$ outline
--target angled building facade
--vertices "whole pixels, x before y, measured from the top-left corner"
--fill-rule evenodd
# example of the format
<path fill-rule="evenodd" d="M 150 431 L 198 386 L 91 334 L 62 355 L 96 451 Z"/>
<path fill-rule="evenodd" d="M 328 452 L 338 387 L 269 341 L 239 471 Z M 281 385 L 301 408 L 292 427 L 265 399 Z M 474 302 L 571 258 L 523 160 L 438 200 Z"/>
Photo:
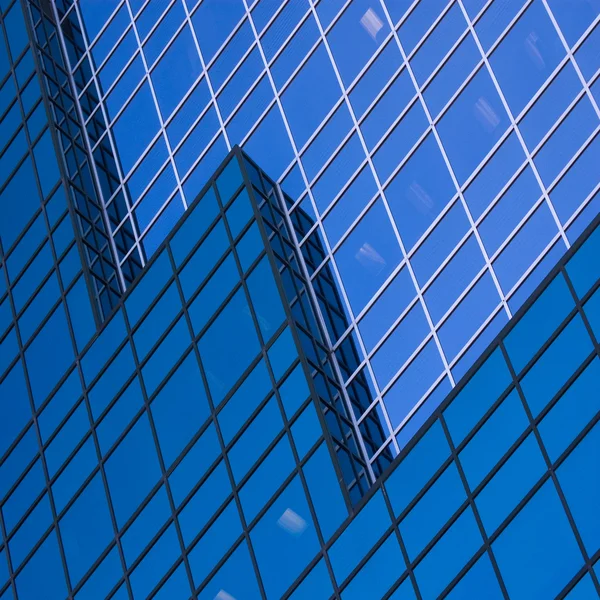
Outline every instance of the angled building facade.
<path fill-rule="evenodd" d="M 350 388 L 355 377 L 368 383 L 373 402 L 359 419 L 380 419 L 387 434 L 379 452 L 398 453 L 598 211 L 598 133 L 600 126 L 597 41 L 600 9 L 596 0 L 492 0 L 351 0 L 172 0 L 35 0 L 27 3 L 39 46 L 49 37 L 51 60 L 69 77 L 69 95 L 83 124 L 77 148 L 86 152 L 94 188 L 78 203 L 86 221 L 83 235 L 103 238 L 107 250 L 90 260 L 102 303 L 110 307 L 135 277 L 230 149 L 239 144 L 282 186 L 294 203 L 285 212 L 305 211 L 314 226 L 297 244 L 311 246 L 316 237 L 324 252 L 309 281 L 319 295 L 318 270 L 328 270 L 340 295 L 346 326 L 329 340 L 335 350 L 351 344 L 358 351 L 358 368 L 345 375 L 344 386 Z"/>
<path fill-rule="evenodd" d="M 593 217 L 596 169 L 589 169 L 597 126 L 581 106 L 594 107 L 594 74 L 582 65 L 597 21 L 594 2 L 577 3 L 568 20 L 558 1 L 526 2 L 521 6 L 474 2 L 394 4 L 271 2 L 239 3 L 123 2 L 4 0 L 0 14 L 0 600 L 277 599 L 576 599 L 599 598 L 600 306 L 600 221 Z M 362 87 L 412 35 L 414 45 L 385 86 L 415 72 L 429 43 L 446 37 L 458 9 L 469 29 L 458 39 L 492 44 L 475 71 L 498 80 L 495 53 L 514 36 L 543 75 L 552 65 L 540 23 L 548 18 L 566 54 L 489 152 L 443 207 L 427 186 L 443 180 L 428 157 L 429 181 L 411 181 L 405 201 L 429 218 L 419 242 L 391 267 L 385 230 L 405 221 L 369 219 L 393 197 L 389 181 L 361 208 L 346 193 L 365 171 L 356 169 L 326 210 L 359 211 L 336 248 L 316 198 L 328 177 L 342 177 L 348 158 L 326 158 L 348 146 L 365 137 L 367 115 L 344 130 L 345 111 L 353 112 Z M 530 109 L 548 130 L 539 141 L 539 155 L 557 133 L 563 170 L 528 211 L 473 278 L 450 267 L 469 244 L 512 225 L 509 200 L 521 175 L 541 168 L 537 149 L 508 176 L 509 139 L 529 144 L 525 131 Z M 324 51 L 343 93 L 278 178 L 272 180 L 244 150 L 281 162 L 298 135 L 285 99 L 297 76 L 327 82 L 307 66 Z M 353 17 L 373 45 L 364 67 L 348 85 L 333 40 Z M 525 260 L 523 275 L 479 326 L 474 308 L 488 306 L 473 290 L 489 277 L 505 288 L 497 266 L 505 254 Z M 422 338 L 413 318 L 415 306 L 427 311 L 435 288 L 448 302 L 461 286 L 451 311 L 467 311 L 448 339 L 441 335 L 450 312 Z M 374 150 L 366 151 L 364 167 L 377 174 L 376 157 L 415 107 L 429 107 L 428 91 L 462 46 L 458 40 Z M 409 165 L 433 139 L 442 153 L 449 102 L 390 177 L 412 177 Z M 497 185 L 500 190 L 451 250 L 442 231 L 461 232 L 452 211 L 468 209 L 471 184 L 478 203 Z M 270 105 L 257 104 L 251 75 L 256 55 L 269 65 L 260 78 L 276 89 L 279 75 L 299 60 Z M 572 68 L 583 86 L 553 126 L 546 92 L 569 89 L 561 75 Z M 469 113 L 494 140 L 500 110 L 478 89 Z M 535 258 L 526 252 L 546 238 L 533 219 L 546 209 L 563 224 Z M 404 275 L 417 274 L 420 255 L 441 261 L 424 288 L 402 285 Z M 572 154 L 562 135 L 576 113 L 583 146 Z M 378 92 L 365 111 L 385 123 L 385 93 Z M 570 217 L 561 217 L 555 190 L 569 183 Z M 435 367 L 448 351 L 443 339 L 463 349 L 438 375 Z M 182 53 L 201 69 L 188 84 L 180 71 Z M 242 95 L 228 118 L 220 113 L 234 89 Z M 513 312 L 514 317 L 478 359 L 484 344 Z M 219 125 L 211 139 L 203 117 L 215 112 Z M 365 308 L 355 311 L 352 289 L 363 289 Z M 307 178 L 309 156 L 328 165 Z M 386 388 L 377 382 L 380 367 L 395 373 Z M 273 115 L 280 115 L 287 137 L 278 137 Z M 304 112 L 316 119 L 319 110 L 304 98 Z M 207 108 L 198 113 L 203 86 L 209 91 Z M 364 345 L 369 326 L 373 328 L 374 352 Z M 235 126 L 251 131 L 233 145 Z M 469 154 L 445 164 L 451 174 Z M 464 346 L 467 324 L 478 330 Z M 277 47 L 276 58 L 267 58 L 269 42 Z M 516 191 L 517 205 L 532 196 Z M 507 89 L 502 106 L 516 102 Z M 320 31 L 311 46 L 311 25 Z"/>

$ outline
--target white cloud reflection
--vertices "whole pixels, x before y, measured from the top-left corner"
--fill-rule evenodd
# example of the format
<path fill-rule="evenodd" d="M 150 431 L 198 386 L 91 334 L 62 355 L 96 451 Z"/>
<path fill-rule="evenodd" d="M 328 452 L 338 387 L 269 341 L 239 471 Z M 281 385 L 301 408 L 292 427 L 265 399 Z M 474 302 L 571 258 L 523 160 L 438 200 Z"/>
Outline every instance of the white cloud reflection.
<path fill-rule="evenodd" d="M 283 530 L 293 535 L 301 535 L 307 527 L 307 523 L 303 518 L 290 508 L 287 508 L 278 520 L 277 523 Z"/>
<path fill-rule="evenodd" d="M 362 17 L 360 21 L 361 24 L 368 34 L 375 40 L 378 33 L 383 27 L 383 23 L 379 17 L 372 8 L 369 8 Z"/>

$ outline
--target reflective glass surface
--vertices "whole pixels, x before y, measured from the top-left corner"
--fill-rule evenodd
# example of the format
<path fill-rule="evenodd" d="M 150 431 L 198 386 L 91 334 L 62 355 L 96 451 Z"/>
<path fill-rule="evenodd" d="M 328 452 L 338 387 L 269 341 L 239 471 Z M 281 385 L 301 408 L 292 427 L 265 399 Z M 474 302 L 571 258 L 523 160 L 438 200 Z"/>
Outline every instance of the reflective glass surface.
<path fill-rule="evenodd" d="M 74 72 L 75 101 L 80 105 L 93 175 L 97 179 L 122 275 L 120 285 L 126 288 L 187 208 L 229 149 L 240 144 L 290 195 L 289 213 L 300 207 L 311 216 L 324 253 L 315 268 L 327 260 L 348 324 L 331 335 L 334 346 L 352 341 L 386 427 L 384 445 L 396 454 L 420 423 L 408 424 L 415 408 L 427 403 L 433 410 L 449 387 L 453 387 L 598 212 L 600 106 L 598 96 L 600 9 L 597 0 L 452 0 L 403 1 L 397 0 L 258 0 L 196 1 L 114 0 L 100 10 L 92 0 L 53 0 L 65 68 Z M 413 382 L 425 361 L 433 366 L 420 386 Z M 403 300 L 385 302 L 384 297 L 411 298 L 411 314 Z M 296 236 L 301 248 L 310 245 L 309 236 Z M 12 49 L 21 43 L 16 32 L 8 42 Z M 393 284 L 402 273 L 403 290 Z M 386 361 L 393 348 L 400 358 Z"/>

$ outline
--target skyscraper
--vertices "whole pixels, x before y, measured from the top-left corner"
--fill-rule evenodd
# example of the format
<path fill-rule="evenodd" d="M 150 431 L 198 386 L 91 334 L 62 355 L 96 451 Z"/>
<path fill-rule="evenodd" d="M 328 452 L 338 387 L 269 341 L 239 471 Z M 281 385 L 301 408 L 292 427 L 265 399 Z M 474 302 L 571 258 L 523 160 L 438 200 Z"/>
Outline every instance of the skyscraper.
<path fill-rule="evenodd" d="M 349 2 L 296 0 L 58 1 L 40 3 L 47 22 L 59 22 L 51 53 L 68 74 L 78 114 L 85 123 L 80 144 L 88 153 L 98 203 L 106 213 L 104 229 L 115 240 L 105 261 L 120 265 L 115 275 L 126 288 L 232 146 L 238 143 L 280 184 L 293 201 L 315 221 L 314 232 L 326 252 L 321 263 L 333 273 L 348 325 L 330 341 L 336 349 L 347 341 L 359 349 L 359 367 L 346 378 L 365 377 L 372 389 L 372 407 L 386 428 L 386 446 L 397 453 L 597 212 L 598 109 L 598 0 L 458 1 L 353 0 Z M 112 295 L 117 287 L 108 283 L 105 296 Z"/>
<path fill-rule="evenodd" d="M 594 2 L 580 2 L 566 12 L 560 2 L 496 3 L 371 3 L 210 3 L 61 2 L 21 0 L 0 2 L 0 312 L 0 600 L 123 598 L 294 598 L 506 598 L 598 598 L 599 532 L 599 220 L 594 215 L 597 169 L 592 169 L 595 132 Z M 449 102 L 419 135 L 417 107 L 430 117 L 457 65 L 466 67 L 465 40 L 489 49 Z M 359 118 L 357 90 L 373 92 L 392 51 L 405 61 L 391 71 L 388 91 L 409 80 L 416 91 L 403 108 L 379 90 Z M 436 64 L 458 14 L 467 26 L 428 81 L 417 89 L 423 61 Z M 341 94 L 323 121 L 317 107 L 327 99 L 327 69 L 310 70 L 315 56 L 326 57 Z M 533 67 L 515 58 L 522 49 L 534 68 L 516 89 L 502 88 L 501 66 Z M 444 172 L 435 169 L 437 151 L 456 191 L 441 205 Z M 503 116 L 480 73 L 490 78 L 511 124 L 500 132 Z M 396 113 L 388 133 L 369 150 L 366 139 Z M 494 313 L 484 301 L 485 280 L 500 294 Z M 514 115 L 517 105 L 549 68 L 549 78 Z M 269 83 L 274 98 L 264 106 L 257 100 L 261 82 Z M 479 359 L 483 347 L 512 312 L 516 316 Z M 537 201 L 519 182 L 531 175 L 540 187 Z M 297 122 L 319 129 L 299 146 Z M 373 45 L 367 57 L 363 38 L 347 39 L 351 23 Z M 203 119 L 214 112 L 219 126 L 211 139 Z M 367 152 L 352 172 L 352 143 Z M 526 270 L 506 292 L 504 278 L 522 267 Z M 567 73 L 575 74 L 581 87 L 570 99 Z M 417 137 L 406 157 L 398 158 L 411 130 Z M 269 67 L 251 84 L 256 57 Z M 425 335 L 418 325 L 419 309 L 434 328 Z M 375 196 L 366 193 L 364 172 L 377 181 Z M 343 188 L 324 209 L 319 199 L 336 187 Z M 274 180 L 283 167 L 290 142 L 295 162 Z M 516 141 L 526 156 L 512 171 Z M 361 60 L 366 62 L 352 83 L 343 82 Z M 545 229 L 540 213 L 550 214 L 557 231 Z M 223 107 L 249 86 L 230 114 Z M 298 61 L 281 89 L 276 79 Z M 532 130 L 543 137 L 534 150 L 529 145 Z M 516 55 L 501 60 L 508 39 Z M 552 67 L 557 46 L 569 51 Z M 550 185 L 543 174 L 562 165 Z M 291 90 L 304 94 L 292 111 Z M 449 115 L 467 105 L 453 127 Z M 245 150 L 269 163 L 265 171 Z M 324 163 L 310 179 L 308 164 Z M 335 56 L 340 38 L 349 52 Z M 432 276 L 419 288 L 422 268 Z M 382 164 L 393 171 L 382 183 Z"/>

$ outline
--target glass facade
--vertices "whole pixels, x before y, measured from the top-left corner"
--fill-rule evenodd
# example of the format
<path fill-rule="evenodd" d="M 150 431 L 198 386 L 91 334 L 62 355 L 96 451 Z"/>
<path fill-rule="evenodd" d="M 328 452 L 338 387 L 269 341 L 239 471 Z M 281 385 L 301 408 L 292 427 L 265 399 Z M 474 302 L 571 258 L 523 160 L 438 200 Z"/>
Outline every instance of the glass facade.
<path fill-rule="evenodd" d="M 595 67 L 589 45 L 597 22 L 595 2 L 487 2 L 333 2 L 137 1 L 0 0 L 0 600 L 245 599 L 583 599 L 600 597 L 600 404 L 600 217 L 594 215 Z M 462 83 L 445 70 L 470 64 L 452 59 L 468 39 L 482 54 Z M 570 89 L 561 74 L 572 69 L 582 87 L 560 112 L 558 99 Z M 385 91 L 408 81 L 405 110 L 385 127 L 399 103 Z M 525 171 L 535 178 L 539 198 L 524 210 L 529 191 L 517 189 Z M 437 195 L 445 184 L 435 165 L 443 165 L 453 186 L 442 205 Z M 435 114 L 442 81 L 459 85 Z M 542 124 L 534 150 L 528 146 L 533 113 Z M 495 313 L 484 300 L 485 280 L 498 295 Z M 562 196 L 573 210 L 563 219 L 555 191 L 568 184 Z M 395 213 L 393 187 L 405 204 L 413 213 Z M 264 160 L 277 179 L 269 178 L 245 151 Z M 258 88 L 272 91 L 268 104 L 259 103 Z M 367 120 L 376 132 L 372 149 L 367 144 Z M 355 169 L 353 149 L 358 142 L 364 154 Z M 543 165 L 559 169 L 550 186 Z M 206 127 L 209 113 L 218 119 L 214 135 Z M 365 193 L 370 175 L 378 184 L 373 196 Z M 555 231 L 536 219 L 546 210 Z M 420 269 L 430 270 L 426 284 L 419 287 Z M 429 115 L 420 134 L 418 111 Z M 498 246 L 487 255 L 488 234 Z M 514 277 L 509 292 L 501 273 Z M 366 116 L 356 119 L 360 97 Z M 305 94 L 318 81 L 318 94 Z"/>
<path fill-rule="evenodd" d="M 0 596 L 1 600 L 116 599 L 365 599 L 497 598 L 506 600 L 599 598 L 600 539 L 598 458 L 600 454 L 600 217 L 591 226 L 397 457 L 382 465 L 372 486 L 364 447 L 356 433 L 361 394 L 349 406 L 344 402 L 334 355 L 323 342 L 324 326 L 317 321 L 283 206 L 288 200 L 240 149 L 232 151 L 98 331 L 78 255 L 75 269 L 65 270 L 54 218 L 54 202 L 35 196 L 38 207 L 24 233 L 3 257 L 0 399 Z M 13 282 L 14 265 L 29 242 L 39 218 L 47 229 L 25 271 Z M 45 283 L 23 288 L 21 282 L 45 278 L 37 260 L 48 246 L 52 251 Z M 321 312 L 335 314 L 340 297 L 332 293 Z M 59 295 L 49 303 L 45 284 L 57 280 Z M 382 425 L 372 418 L 369 431 L 374 439 Z M 73 246 L 75 227 L 66 219 Z M 30 307 L 40 322 L 25 318 Z M 57 213 L 70 217 L 64 201 Z M 25 311 L 19 308 L 26 288 Z M 32 171 L 38 182 L 44 171 Z"/>
<path fill-rule="evenodd" d="M 357 349 L 361 361 L 344 382 L 349 387 L 355 377 L 366 378 L 386 433 L 386 449 L 396 454 L 457 382 L 598 211 L 600 109 L 598 52 L 600 2 L 595 0 L 221 0 L 44 0 L 49 20 L 60 23 L 57 49 L 66 70 L 73 74 L 72 95 L 78 99 L 96 177 L 125 286 L 154 251 L 229 150 L 237 143 L 287 191 L 294 203 L 285 211 L 305 210 L 325 252 L 317 269 L 329 269 L 339 293 L 348 326 L 329 341 L 336 349 L 351 342 Z"/>

